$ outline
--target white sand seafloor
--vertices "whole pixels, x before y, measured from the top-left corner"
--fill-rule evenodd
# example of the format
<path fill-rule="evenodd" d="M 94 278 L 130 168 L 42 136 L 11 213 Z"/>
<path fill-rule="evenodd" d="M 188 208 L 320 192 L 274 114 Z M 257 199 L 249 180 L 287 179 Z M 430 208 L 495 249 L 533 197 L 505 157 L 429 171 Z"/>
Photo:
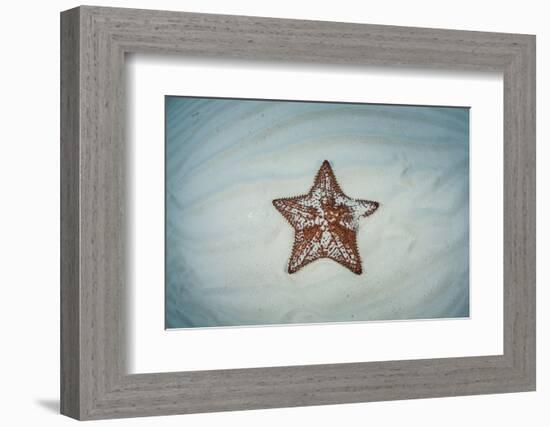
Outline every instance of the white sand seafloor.
<path fill-rule="evenodd" d="M 469 109 L 463 108 L 426 107 L 234 100 L 166 97 L 166 327 L 171 328 L 467 317 L 469 312 Z M 329 161 L 343 191 L 350 197 L 378 201 L 381 207 L 371 216 L 360 220 L 357 238 L 364 274 L 356 275 L 334 261 L 324 259 L 313 262 L 290 276 L 286 271 L 295 232 L 272 204 L 273 199 L 300 195 L 308 192 L 324 159 Z"/>

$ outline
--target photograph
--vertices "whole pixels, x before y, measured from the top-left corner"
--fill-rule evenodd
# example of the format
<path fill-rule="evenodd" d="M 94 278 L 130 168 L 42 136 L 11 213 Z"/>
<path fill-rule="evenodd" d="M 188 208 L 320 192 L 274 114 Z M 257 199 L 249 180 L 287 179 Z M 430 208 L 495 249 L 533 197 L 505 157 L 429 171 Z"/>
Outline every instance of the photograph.
<path fill-rule="evenodd" d="M 454 318 L 469 317 L 469 106 L 433 106 L 196 97 L 165 95 L 165 304 L 167 329 L 215 327 Z"/>
<path fill-rule="evenodd" d="M 503 426 L 545 426 L 550 378 L 544 367 L 550 311 L 544 310 L 547 248 L 548 191 L 543 188 L 550 174 L 547 164 L 545 79 L 550 73 L 549 28 L 543 3 L 527 0 L 521 4 L 467 0 L 452 8 L 434 0 L 374 2 L 168 0 L 110 0 L 87 6 L 71 0 L 7 4 L 2 32 L 6 53 L 1 181 L 5 183 L 3 219 L 5 309 L 1 311 L 7 336 L 4 425 L 63 426 L 89 420 L 120 426 L 191 426 L 398 425 L 432 427 L 487 423 Z"/>

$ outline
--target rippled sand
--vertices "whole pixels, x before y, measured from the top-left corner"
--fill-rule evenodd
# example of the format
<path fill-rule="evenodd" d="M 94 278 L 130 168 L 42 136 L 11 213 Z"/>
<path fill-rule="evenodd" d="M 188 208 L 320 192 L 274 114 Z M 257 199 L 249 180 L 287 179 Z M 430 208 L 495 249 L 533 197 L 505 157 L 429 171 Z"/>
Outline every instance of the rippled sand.
<path fill-rule="evenodd" d="M 289 102 L 249 101 L 168 97 L 166 107 L 166 324 L 168 328 L 462 317 L 469 316 L 469 279 L 468 108 L 448 108 Z M 324 159 L 329 160 L 343 191 L 350 197 L 379 201 L 381 205 L 376 213 L 360 222 L 357 241 L 363 264 L 363 274 L 358 276 L 336 263 L 326 259 L 313 262 L 291 276 L 286 269 L 293 241 L 293 230 L 271 203 L 273 199 L 305 194 L 311 186 L 315 175 Z"/>

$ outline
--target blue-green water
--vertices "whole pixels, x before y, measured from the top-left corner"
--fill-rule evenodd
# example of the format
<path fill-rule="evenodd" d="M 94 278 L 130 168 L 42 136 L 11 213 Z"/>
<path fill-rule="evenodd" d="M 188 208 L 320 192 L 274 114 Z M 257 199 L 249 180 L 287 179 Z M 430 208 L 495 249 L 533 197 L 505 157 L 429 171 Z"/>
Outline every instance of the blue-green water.
<path fill-rule="evenodd" d="M 464 317 L 469 316 L 469 110 L 465 108 L 430 107 L 166 97 L 166 327 L 172 328 Z M 320 164 L 329 159 L 344 193 L 351 197 L 380 201 L 381 207 L 373 216 L 361 220 L 357 239 L 365 273 L 357 276 L 331 260 L 318 260 L 291 276 L 285 271 L 293 240 L 293 230 L 271 204 L 272 199 L 307 193 Z"/>

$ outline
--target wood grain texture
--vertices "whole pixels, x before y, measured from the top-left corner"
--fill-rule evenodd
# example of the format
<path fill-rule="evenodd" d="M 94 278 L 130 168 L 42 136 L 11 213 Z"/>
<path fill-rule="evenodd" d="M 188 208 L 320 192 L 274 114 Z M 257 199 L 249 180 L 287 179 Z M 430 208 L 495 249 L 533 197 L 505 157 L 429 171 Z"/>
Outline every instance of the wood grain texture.
<path fill-rule="evenodd" d="M 535 36 L 477 32 L 171 12 L 91 7 L 85 6 L 62 13 L 61 175 L 62 201 L 62 366 L 61 387 L 62 413 L 78 419 L 94 419 L 325 404 L 535 390 Z M 168 53 L 197 57 L 235 58 L 269 61 L 290 61 L 294 64 L 317 63 L 355 67 L 368 64 L 460 70 L 502 71 L 504 76 L 504 278 L 504 355 L 494 356 L 320 365 L 128 375 L 125 368 L 126 350 L 125 304 L 127 280 L 126 249 L 126 142 L 124 136 L 124 55 L 128 53 Z"/>
<path fill-rule="evenodd" d="M 79 285 L 79 164 L 79 96 L 80 92 L 79 79 L 79 10 L 67 11 L 61 22 L 61 126 L 60 133 L 61 137 L 60 162 L 62 166 L 61 177 L 61 243 L 61 293 L 60 297 L 61 323 L 60 353 L 61 357 L 61 412 L 73 417 L 78 417 L 80 413 L 80 384 L 79 377 L 80 369 L 79 322 L 80 316 L 79 307 L 80 292 Z"/>

